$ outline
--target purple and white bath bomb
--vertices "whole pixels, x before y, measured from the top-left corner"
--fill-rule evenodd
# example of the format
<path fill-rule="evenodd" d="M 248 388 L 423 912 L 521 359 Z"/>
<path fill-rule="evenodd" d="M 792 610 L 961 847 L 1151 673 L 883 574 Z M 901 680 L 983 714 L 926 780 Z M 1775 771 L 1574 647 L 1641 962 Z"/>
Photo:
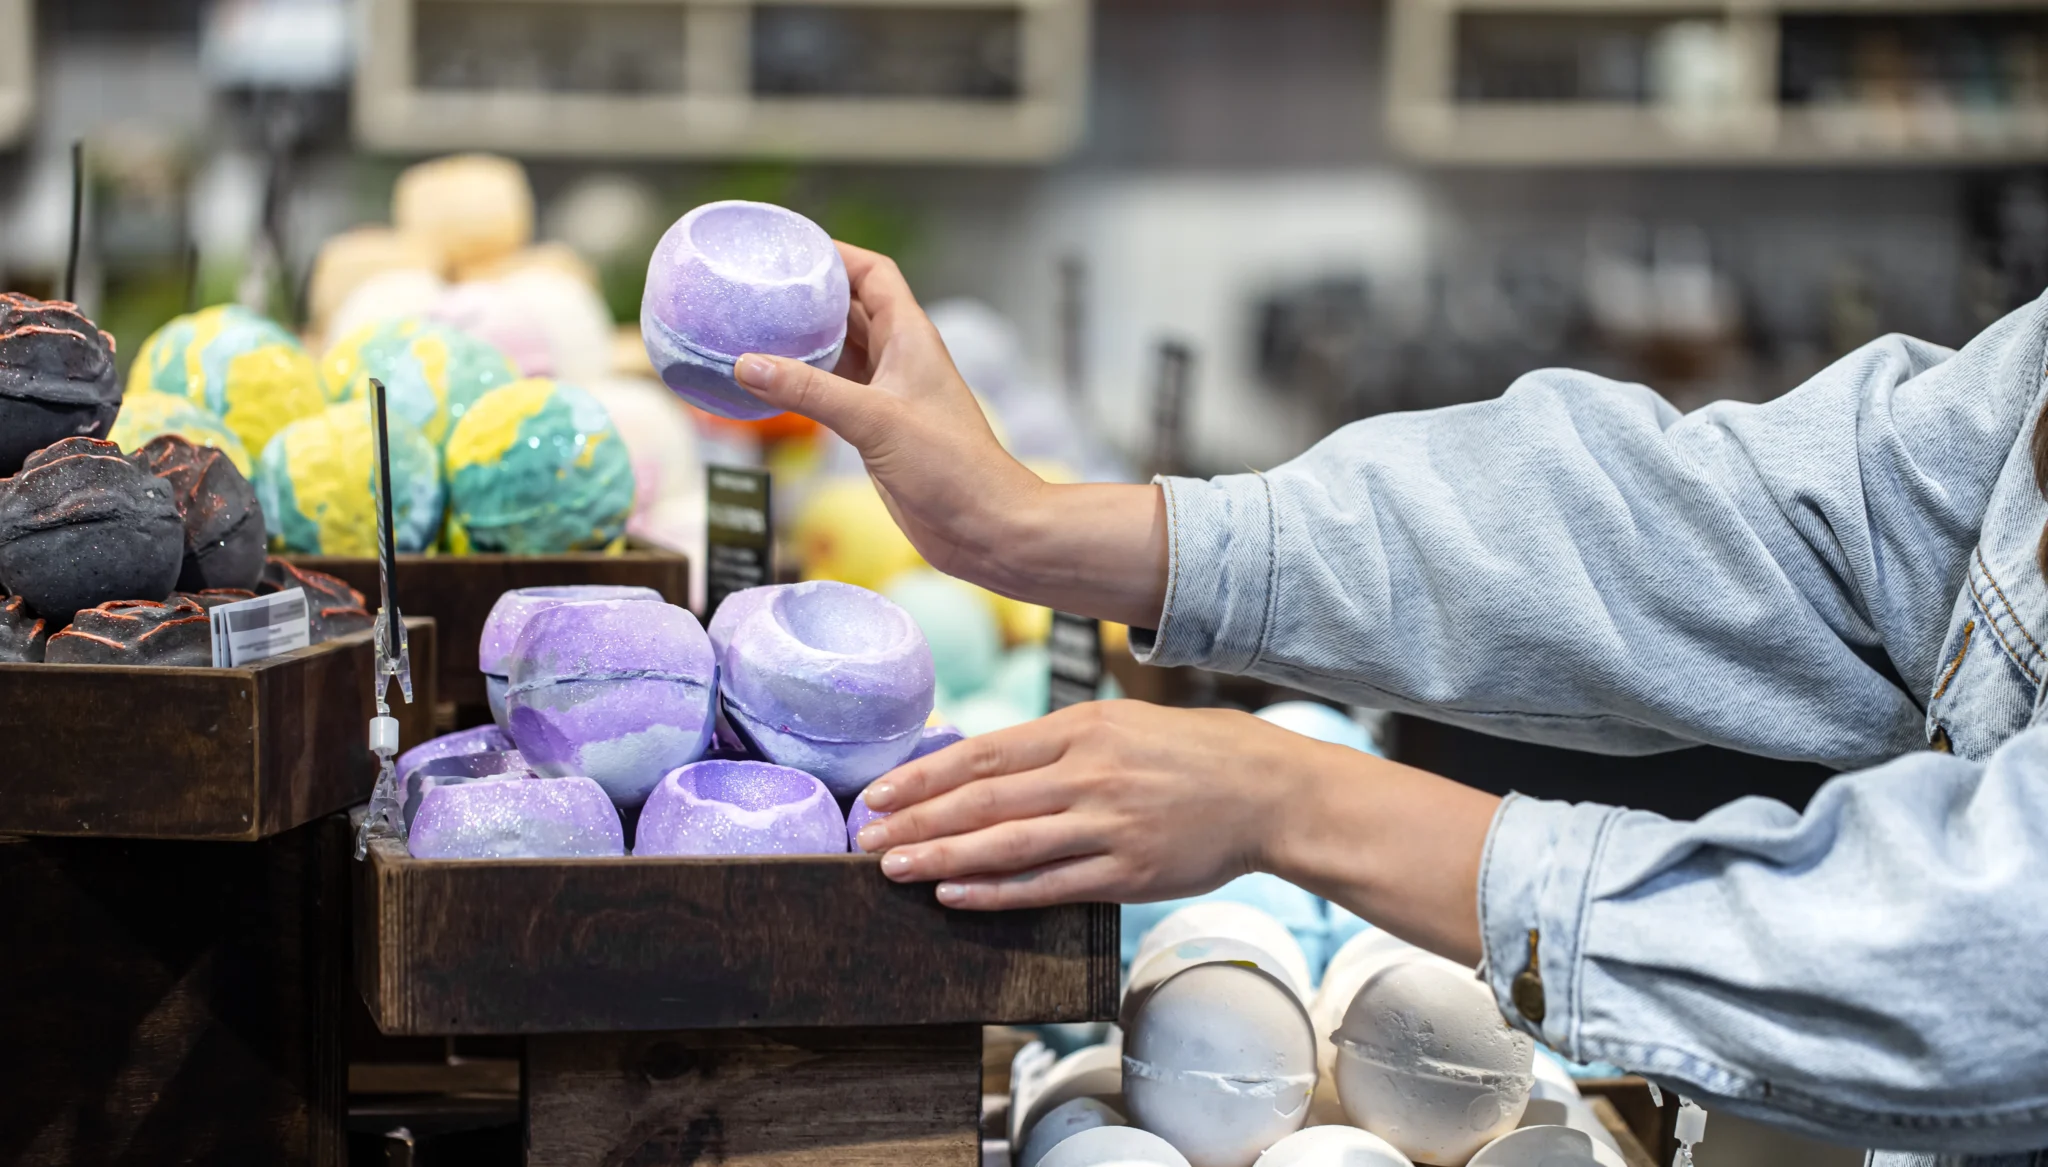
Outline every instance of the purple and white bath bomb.
<path fill-rule="evenodd" d="M 413 768 L 400 779 L 399 795 L 402 819 L 408 830 L 426 796 L 437 788 L 476 782 L 532 777 L 530 766 L 516 750 L 507 750 L 453 755 L 435 759 Z"/>
<path fill-rule="evenodd" d="M 479 667 L 486 680 L 487 698 L 494 721 L 501 730 L 508 726 L 504 698 L 507 681 L 507 662 L 519 633 L 536 612 L 565 603 L 604 600 L 663 602 L 663 597 L 652 588 L 609 585 L 566 585 L 508 590 L 501 594 L 487 618 L 479 641 Z"/>
<path fill-rule="evenodd" d="M 918 744 L 903 764 L 914 761 L 965 739 L 959 731 L 949 726 L 928 726 L 922 731 Z M 847 828 L 850 850 L 856 853 L 864 852 L 858 841 L 859 831 L 869 823 L 889 816 L 873 810 L 867 804 L 864 791 L 854 798 L 847 816 Z"/>
<path fill-rule="evenodd" d="M 728 650 L 734 631 L 763 605 L 779 593 L 794 585 L 764 585 L 732 592 L 721 602 L 707 626 L 707 632 L 720 667 L 724 670 Z"/>
<path fill-rule="evenodd" d="M 395 771 L 401 784 L 413 770 L 438 759 L 462 755 L 514 749 L 511 739 L 496 725 L 477 727 L 435 737 L 400 754 L 396 760 Z"/>
<path fill-rule="evenodd" d="M 691 612 L 671 605 L 629 599 L 559 604 L 534 614 L 517 637 L 506 665 L 509 733 L 536 772 L 549 777 L 583 775 L 595 780 L 620 807 L 638 807 L 668 771 L 701 758 L 712 735 L 717 672 L 709 639 Z"/>
<path fill-rule="evenodd" d="M 819 780 L 798 770 L 756 761 L 709 760 L 678 768 L 667 775 L 647 801 L 636 830 L 635 856 L 705 856 L 771 854 L 783 855 L 845 853 L 845 824 L 830 793 Z"/>
<path fill-rule="evenodd" d="M 877 593 L 839 582 L 813 581 L 778 588 L 733 628 L 724 656 L 720 690 L 727 719 L 768 760 L 816 775 L 838 797 L 848 798 L 911 755 L 933 707 L 935 683 L 931 652 L 919 628 L 906 612 Z"/>
<path fill-rule="evenodd" d="M 841 257 L 828 234 L 804 216 L 772 204 L 732 200 L 704 204 L 684 215 L 663 236 L 651 257 L 641 312 L 642 336 L 649 358 L 666 385 L 694 405 L 723 417 L 751 420 L 778 414 L 733 382 L 737 358 L 751 352 L 795 358 L 827 372 L 835 366 L 844 344 L 850 300 L 849 280 Z"/>
<path fill-rule="evenodd" d="M 413 818 L 408 841 L 410 855 L 423 859 L 499 859 L 616 857 L 624 855 L 624 837 L 619 815 L 603 789 L 586 777 L 520 778 L 440 786 L 428 793 Z"/>

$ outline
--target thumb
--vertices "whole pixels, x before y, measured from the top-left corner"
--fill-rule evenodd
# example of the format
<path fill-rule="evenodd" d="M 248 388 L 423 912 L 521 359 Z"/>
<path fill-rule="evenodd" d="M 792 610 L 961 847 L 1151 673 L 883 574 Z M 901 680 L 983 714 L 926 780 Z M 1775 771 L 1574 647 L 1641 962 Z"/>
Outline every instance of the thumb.
<path fill-rule="evenodd" d="M 793 359 L 756 353 L 742 356 L 735 365 L 735 381 L 765 403 L 816 420 L 863 452 L 883 434 L 892 400 L 885 394 Z"/>

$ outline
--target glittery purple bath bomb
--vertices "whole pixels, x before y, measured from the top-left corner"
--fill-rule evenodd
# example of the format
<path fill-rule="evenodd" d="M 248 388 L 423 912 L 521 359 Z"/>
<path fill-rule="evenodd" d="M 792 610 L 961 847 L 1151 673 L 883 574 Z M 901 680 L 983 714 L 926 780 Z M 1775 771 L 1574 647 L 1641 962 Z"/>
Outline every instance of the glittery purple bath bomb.
<path fill-rule="evenodd" d="M 793 585 L 764 585 L 730 593 L 718 607 L 707 627 L 707 633 L 712 643 L 715 655 L 722 670 L 725 665 L 727 652 L 734 632 L 746 619 L 777 594 Z"/>
<path fill-rule="evenodd" d="M 426 796 L 437 788 L 474 782 L 533 777 L 530 766 L 515 749 L 451 755 L 434 759 L 415 767 L 401 776 L 399 792 L 402 818 L 409 828 Z"/>
<path fill-rule="evenodd" d="M 700 762 L 671 771 L 650 796 L 637 826 L 635 856 L 691 856 L 844 853 L 846 826 L 828 789 L 808 773 L 763 762 L 717 760 Z"/>
<path fill-rule="evenodd" d="M 928 726 L 922 732 L 915 748 L 903 764 L 913 761 L 966 739 L 958 730 L 950 726 Z M 862 793 L 854 798 L 847 816 L 847 831 L 850 850 L 859 854 L 863 850 L 858 842 L 859 831 L 868 823 L 888 817 L 887 814 L 876 812 L 867 805 L 864 788 Z"/>
<path fill-rule="evenodd" d="M 668 771 L 701 758 L 712 735 L 717 674 L 709 639 L 692 613 L 673 605 L 627 600 L 562 603 L 535 613 L 518 636 L 508 659 L 507 709 L 510 736 L 537 772 L 547 776 L 584 775 L 596 780 L 620 807 L 638 807 Z"/>
<path fill-rule="evenodd" d="M 512 739 L 496 726 L 480 726 L 435 737 L 400 754 L 395 763 L 396 774 L 401 781 L 413 770 L 427 763 L 441 758 L 514 749 Z"/>
<path fill-rule="evenodd" d="M 426 795 L 413 818 L 408 841 L 410 854 L 420 859 L 495 859 L 616 857 L 624 855 L 624 837 L 619 815 L 601 787 L 589 778 L 527 778 L 470 782 L 437 787 Z"/>
<path fill-rule="evenodd" d="M 668 386 L 691 403 L 722 417 L 757 420 L 778 414 L 733 382 L 733 368 L 739 356 L 752 352 L 795 358 L 825 371 L 834 368 L 844 343 L 850 299 L 849 280 L 841 257 L 827 233 L 805 217 L 771 204 L 735 200 L 709 203 L 688 212 L 665 233 L 651 256 L 641 312 L 642 339 L 653 365 Z"/>
<path fill-rule="evenodd" d="M 509 590 L 501 594 L 488 616 L 479 642 L 479 667 L 486 680 L 488 702 L 495 724 L 502 729 L 508 725 L 504 697 L 507 680 L 507 661 L 519 633 L 536 612 L 565 603 L 599 600 L 617 600 L 663 602 L 659 592 L 645 587 L 605 585 L 566 585 Z"/>
<path fill-rule="evenodd" d="M 814 774 L 839 797 L 848 797 L 909 756 L 933 707 L 935 682 L 931 652 L 918 626 L 904 610 L 872 591 L 838 582 L 814 581 L 782 587 L 738 624 L 727 647 L 721 684 L 725 711 L 732 725 L 769 760 Z"/>

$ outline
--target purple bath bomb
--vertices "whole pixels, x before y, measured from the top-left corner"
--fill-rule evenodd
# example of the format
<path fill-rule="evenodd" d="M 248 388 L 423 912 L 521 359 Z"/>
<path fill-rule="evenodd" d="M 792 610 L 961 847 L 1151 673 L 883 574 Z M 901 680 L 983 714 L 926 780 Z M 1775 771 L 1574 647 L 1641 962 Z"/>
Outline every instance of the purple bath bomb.
<path fill-rule="evenodd" d="M 777 594 L 793 585 L 764 585 L 732 592 L 721 602 L 707 626 L 707 631 L 720 667 L 724 669 L 727 651 L 734 632 L 746 619 Z"/>
<path fill-rule="evenodd" d="M 514 748 L 511 739 L 495 725 L 480 726 L 435 737 L 400 754 L 394 768 L 401 784 L 412 771 L 430 762 L 443 758 L 472 754 L 510 750 Z"/>
<path fill-rule="evenodd" d="M 401 816 L 408 829 L 425 797 L 434 789 L 473 782 L 532 777 L 531 768 L 516 750 L 508 750 L 453 755 L 435 759 L 415 767 L 400 779 Z"/>
<path fill-rule="evenodd" d="M 717 672 L 709 639 L 691 612 L 671 605 L 629 599 L 559 604 L 536 613 L 518 635 L 508 660 L 507 710 L 510 736 L 537 773 L 552 777 L 582 775 L 597 781 L 620 807 L 638 807 L 667 772 L 703 756 L 713 731 Z"/>
<path fill-rule="evenodd" d="M 845 853 L 845 822 L 824 783 L 804 772 L 764 762 L 717 760 L 699 762 L 670 771 L 648 799 L 636 830 L 635 856 L 694 856 Z"/>
<path fill-rule="evenodd" d="M 523 778 L 442 785 L 425 795 L 412 822 L 407 843 L 412 856 L 422 859 L 502 859 L 615 857 L 624 855 L 624 835 L 619 815 L 603 789 L 589 778 L 571 776 L 560 778 Z"/>
<path fill-rule="evenodd" d="M 835 366 L 844 344 L 850 300 L 849 279 L 841 256 L 827 233 L 802 215 L 771 204 L 733 200 L 704 204 L 684 215 L 663 235 L 650 260 L 641 313 L 642 340 L 657 372 L 673 391 L 698 407 L 723 417 L 751 420 L 779 414 L 736 384 L 732 376 L 737 358 L 751 352 L 790 357 L 827 371 Z"/>
<path fill-rule="evenodd" d="M 733 727 L 768 760 L 816 775 L 839 797 L 848 797 L 910 756 L 934 704 L 934 673 L 931 652 L 916 623 L 904 610 L 872 591 L 838 582 L 815 581 L 781 587 L 734 628 L 721 677 L 724 710 Z"/>
<path fill-rule="evenodd" d="M 915 748 L 903 764 L 911 762 L 964 740 L 964 735 L 951 726 L 928 726 L 922 732 Z M 860 795 L 854 798 L 847 816 L 847 830 L 850 849 L 855 853 L 863 853 L 858 841 L 860 829 L 870 823 L 890 816 L 872 810 L 865 801 L 865 788 Z"/>
<path fill-rule="evenodd" d="M 606 600 L 663 602 L 663 597 L 655 589 L 633 586 L 601 585 L 565 585 L 508 590 L 501 595 L 487 617 L 479 642 L 479 667 L 486 680 L 488 702 L 494 720 L 501 730 L 508 725 L 503 695 L 507 684 L 507 661 L 519 633 L 536 612 L 565 603 Z"/>

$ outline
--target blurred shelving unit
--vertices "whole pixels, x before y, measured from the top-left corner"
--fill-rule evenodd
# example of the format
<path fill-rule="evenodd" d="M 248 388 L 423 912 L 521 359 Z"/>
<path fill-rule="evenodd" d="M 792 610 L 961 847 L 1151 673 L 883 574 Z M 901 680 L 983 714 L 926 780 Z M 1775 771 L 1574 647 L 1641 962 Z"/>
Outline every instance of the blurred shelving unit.
<path fill-rule="evenodd" d="M 34 43 L 33 0 L 0 0 L 0 146 L 17 142 L 28 126 L 34 106 Z"/>
<path fill-rule="evenodd" d="M 366 0 L 354 100 L 357 138 L 368 148 L 406 151 L 483 148 L 535 154 L 636 157 L 759 157 L 893 161 L 1035 161 L 1057 156 L 1079 139 L 1087 84 L 1088 0 Z"/>
<path fill-rule="evenodd" d="M 1452 165 L 1957 165 L 2048 161 L 2048 2 L 2028 0 L 1394 0 L 1389 37 L 1388 118 L 1393 139 L 1416 158 Z"/>

